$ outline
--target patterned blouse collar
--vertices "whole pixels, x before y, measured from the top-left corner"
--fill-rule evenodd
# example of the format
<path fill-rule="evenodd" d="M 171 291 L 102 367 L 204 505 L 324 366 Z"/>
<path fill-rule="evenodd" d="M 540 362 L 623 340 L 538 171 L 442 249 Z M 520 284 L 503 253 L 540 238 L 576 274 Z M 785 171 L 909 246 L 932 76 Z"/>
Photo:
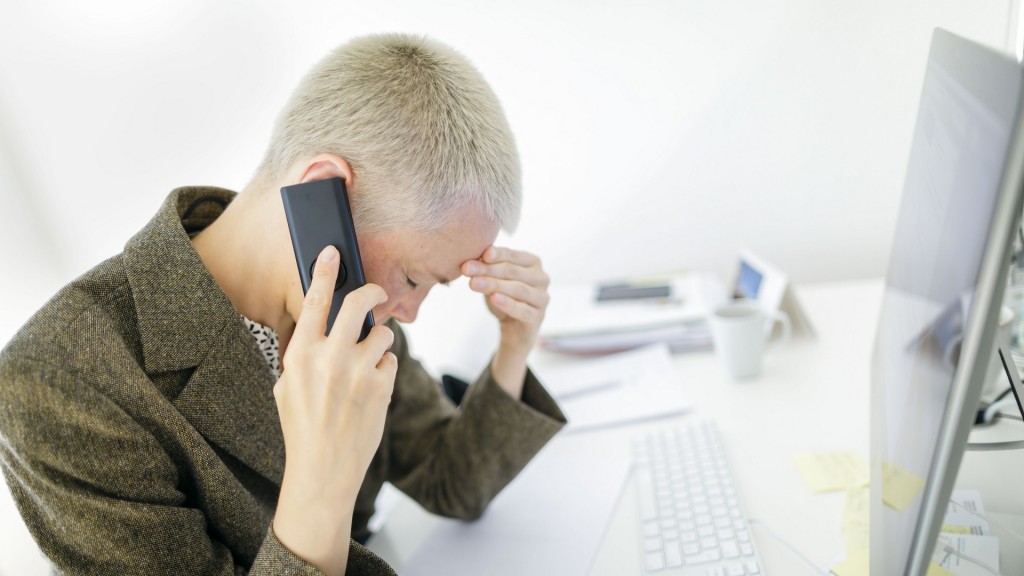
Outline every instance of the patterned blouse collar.
<path fill-rule="evenodd" d="M 259 348 L 275 377 L 280 379 L 281 371 L 280 366 L 279 339 L 277 333 L 272 329 L 268 327 L 242 316 L 248 330 L 255 340 Z"/>

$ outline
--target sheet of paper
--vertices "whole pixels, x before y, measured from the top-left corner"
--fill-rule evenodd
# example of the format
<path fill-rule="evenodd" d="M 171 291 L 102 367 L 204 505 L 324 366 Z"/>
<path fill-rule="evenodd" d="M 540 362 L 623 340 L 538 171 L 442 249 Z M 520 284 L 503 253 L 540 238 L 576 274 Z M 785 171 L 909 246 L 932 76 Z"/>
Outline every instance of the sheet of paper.
<path fill-rule="evenodd" d="M 945 532 L 972 535 L 985 536 L 990 535 L 990 526 L 988 522 L 972 514 L 961 512 L 949 513 L 944 517 L 943 524 L 941 531 Z"/>
<path fill-rule="evenodd" d="M 868 479 L 868 471 L 863 459 L 860 455 L 854 452 L 838 451 L 799 454 L 794 458 L 802 478 L 811 490 L 815 492 L 826 492 L 847 490 L 857 485 L 866 483 Z"/>
<path fill-rule="evenodd" d="M 990 567 L 998 573 L 999 569 L 999 538 L 990 536 L 956 535 L 940 534 L 933 560 L 954 576 L 990 576 L 991 572 L 964 558 L 948 551 L 947 546 L 963 556 L 969 557 Z"/>
<path fill-rule="evenodd" d="M 951 498 L 951 502 L 946 513 L 965 512 L 978 512 L 984 515 L 985 511 L 979 490 L 958 489 L 953 491 Z"/>
<path fill-rule="evenodd" d="M 557 400 L 568 419 L 567 431 L 572 432 L 682 413 L 692 405 L 686 396 L 683 386 L 675 371 L 667 346 L 660 344 L 595 359 L 584 359 L 548 368 L 538 367 L 535 374 Z"/>
<path fill-rule="evenodd" d="M 408 576 L 513 575 L 534 574 L 585 575 L 588 571 L 612 513 L 620 498 L 630 467 L 630 459 L 578 455 L 570 458 L 542 451 L 490 505 L 482 518 L 474 523 L 444 519 L 409 560 L 403 574 Z"/>

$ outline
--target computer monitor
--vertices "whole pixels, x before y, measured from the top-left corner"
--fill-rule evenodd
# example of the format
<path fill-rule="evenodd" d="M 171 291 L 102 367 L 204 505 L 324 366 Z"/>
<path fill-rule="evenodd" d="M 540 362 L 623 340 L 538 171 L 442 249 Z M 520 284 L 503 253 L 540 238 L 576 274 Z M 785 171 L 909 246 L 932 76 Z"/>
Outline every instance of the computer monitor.
<path fill-rule="evenodd" d="M 1022 210 L 1022 171 L 1024 148 L 1022 125 L 1022 70 L 1015 60 L 939 29 L 933 34 L 884 293 L 872 361 L 872 394 L 870 552 L 871 574 L 917 576 L 927 571 L 961 461 L 962 454 L 989 368 L 996 359 L 995 336 L 1014 232 Z"/>

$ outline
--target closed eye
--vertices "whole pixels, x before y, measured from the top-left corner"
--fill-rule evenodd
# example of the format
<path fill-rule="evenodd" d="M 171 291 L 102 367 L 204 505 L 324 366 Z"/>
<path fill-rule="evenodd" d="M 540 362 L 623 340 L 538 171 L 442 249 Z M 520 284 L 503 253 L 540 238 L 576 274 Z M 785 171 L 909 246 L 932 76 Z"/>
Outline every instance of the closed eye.
<path fill-rule="evenodd" d="M 406 281 L 409 286 L 414 289 L 418 287 L 418 284 L 413 281 L 407 276 L 406 277 Z"/>

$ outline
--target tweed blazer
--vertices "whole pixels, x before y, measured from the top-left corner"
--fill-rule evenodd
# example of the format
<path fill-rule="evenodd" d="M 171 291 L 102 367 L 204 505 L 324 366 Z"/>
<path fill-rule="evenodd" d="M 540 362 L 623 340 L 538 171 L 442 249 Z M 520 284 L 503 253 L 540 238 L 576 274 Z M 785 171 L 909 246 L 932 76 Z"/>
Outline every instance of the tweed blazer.
<path fill-rule="evenodd" d="M 271 526 L 285 463 L 284 443 L 273 393 L 274 377 L 239 315 L 203 264 L 188 238 L 218 217 L 235 193 L 199 187 L 175 189 L 150 223 L 126 244 L 125 250 L 67 286 L 45 305 L 0 353 L 0 464 L 26 525 L 57 572 L 65 574 L 321 574 L 318 569 L 292 554 L 277 540 Z M 508 397 L 485 371 L 458 409 L 446 400 L 435 382 L 412 357 L 397 323 L 393 325 L 399 370 L 383 436 L 357 500 L 352 534 L 364 535 L 374 499 L 384 481 L 390 481 L 435 513 L 473 519 L 565 423 L 564 415 L 530 373 L 521 400 Z M 393 574 L 385 562 L 353 540 L 349 552 L 349 574 Z"/>

